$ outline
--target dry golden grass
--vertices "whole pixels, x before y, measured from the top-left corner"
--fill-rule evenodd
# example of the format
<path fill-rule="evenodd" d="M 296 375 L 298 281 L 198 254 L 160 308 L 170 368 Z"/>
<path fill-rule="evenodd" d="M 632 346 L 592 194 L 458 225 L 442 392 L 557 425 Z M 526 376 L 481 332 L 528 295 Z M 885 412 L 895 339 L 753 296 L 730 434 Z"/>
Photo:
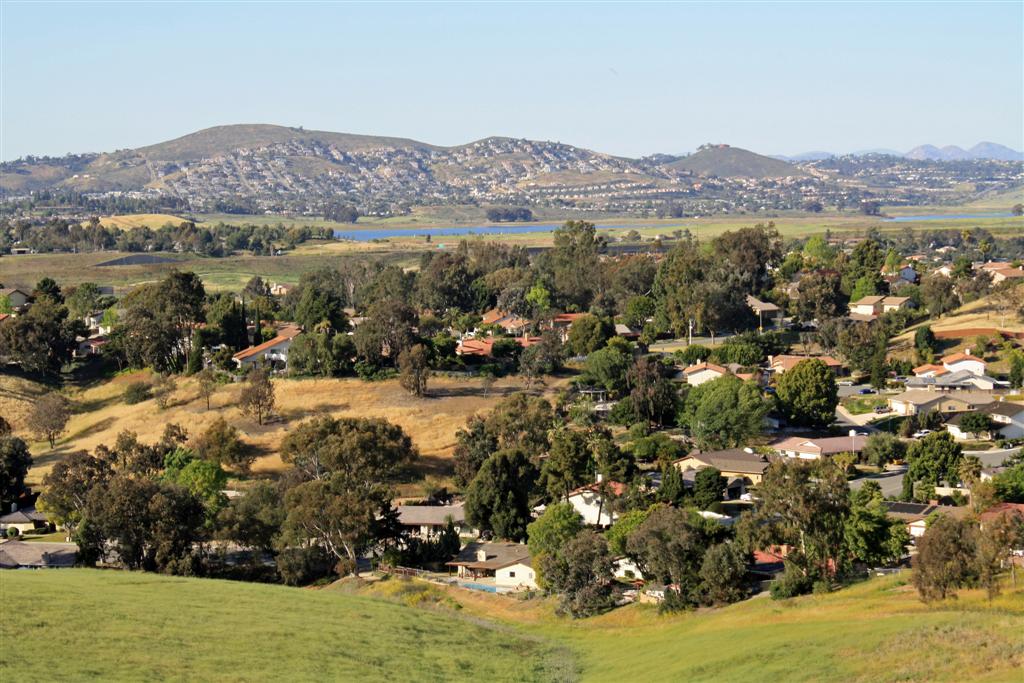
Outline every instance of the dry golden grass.
<path fill-rule="evenodd" d="M 126 230 L 141 227 L 148 227 L 154 229 L 159 228 L 168 223 L 178 225 L 186 220 L 178 216 L 167 214 L 127 214 L 129 215 L 105 216 L 100 219 L 101 224 L 105 227 Z"/>
<path fill-rule="evenodd" d="M 419 399 L 408 394 L 395 380 L 367 382 L 357 379 L 274 379 L 277 403 L 276 416 L 263 425 L 242 414 L 237 404 L 242 384 L 225 385 L 216 390 L 208 412 L 193 379 L 180 379 L 167 408 L 161 411 L 152 399 L 131 406 L 124 403 L 123 394 L 129 383 L 152 378 L 147 371 L 124 374 L 80 392 L 67 392 L 76 408 L 64 436 L 52 452 L 44 442 L 33 442 L 34 465 L 28 480 L 35 485 L 65 454 L 79 450 L 91 451 L 101 444 L 112 444 L 121 430 L 133 431 L 142 442 L 157 442 L 167 424 L 178 423 L 192 435 L 201 432 L 220 416 L 238 428 L 243 440 L 262 453 L 253 466 L 254 472 L 277 473 L 286 468 L 277 451 L 284 436 L 303 420 L 318 415 L 385 418 L 401 426 L 411 437 L 422 455 L 419 470 L 424 476 L 444 476 L 455 444 L 455 433 L 471 414 L 489 410 L 505 395 L 521 389 L 523 384 L 513 377 L 497 381 L 485 397 L 480 380 L 434 378 L 430 384 L 430 397 Z"/>
<path fill-rule="evenodd" d="M 25 419 L 35 399 L 46 393 L 47 389 L 42 385 L 35 382 L 12 376 L 0 375 L 0 415 L 10 422 L 16 433 L 24 434 L 26 429 Z"/>

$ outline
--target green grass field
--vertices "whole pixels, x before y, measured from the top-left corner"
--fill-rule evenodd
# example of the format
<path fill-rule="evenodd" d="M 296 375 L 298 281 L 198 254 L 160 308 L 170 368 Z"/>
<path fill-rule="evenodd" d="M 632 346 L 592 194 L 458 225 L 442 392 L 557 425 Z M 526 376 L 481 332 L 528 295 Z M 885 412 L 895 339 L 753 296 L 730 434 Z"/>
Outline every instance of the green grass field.
<path fill-rule="evenodd" d="M 920 602 L 904 576 L 871 580 L 833 594 L 778 602 L 762 597 L 721 609 L 661 617 L 653 606 L 635 604 L 589 620 L 574 621 L 554 616 L 550 599 L 526 601 L 453 588 L 445 589 L 392 580 L 359 589 L 345 583 L 336 589 L 318 590 L 92 570 L 0 573 L 2 605 L 0 666 L 13 680 L 146 679 L 215 680 L 324 679 L 431 681 L 435 680 L 732 681 L 1019 681 L 1024 661 L 1024 588 L 1007 591 L 990 603 L 977 591 L 962 591 L 959 598 L 931 607 Z M 52 649 L 52 654 L 40 656 L 40 648 Z"/>
<path fill-rule="evenodd" d="M 269 680 L 448 681 L 452 680 L 541 681 L 571 678 L 575 672 L 571 657 L 548 642 L 515 630 L 450 611 L 415 609 L 390 601 L 338 593 L 248 583 L 187 579 L 149 574 L 91 570 L 44 570 L 0 573 L 3 617 L 0 627 L 0 669 L 5 680 L 34 681 L 75 680 Z"/>

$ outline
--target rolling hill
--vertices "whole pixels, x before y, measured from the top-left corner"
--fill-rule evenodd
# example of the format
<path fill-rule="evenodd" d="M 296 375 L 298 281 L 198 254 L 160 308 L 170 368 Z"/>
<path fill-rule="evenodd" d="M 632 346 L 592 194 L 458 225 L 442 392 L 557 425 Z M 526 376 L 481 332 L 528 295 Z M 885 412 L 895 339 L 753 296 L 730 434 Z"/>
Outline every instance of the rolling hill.
<path fill-rule="evenodd" d="M 703 176 L 754 178 L 776 178 L 807 175 L 802 171 L 788 162 L 727 145 L 704 145 L 695 153 L 666 164 L 669 168 L 686 171 Z"/>
<path fill-rule="evenodd" d="M 1024 611 L 1021 589 L 1009 589 L 990 603 L 977 591 L 961 591 L 959 598 L 930 606 L 920 602 L 904 576 L 873 579 L 832 594 L 781 601 L 753 599 L 724 608 L 663 616 L 651 605 L 633 605 L 578 622 L 554 616 L 550 599 L 525 600 L 395 579 L 362 586 L 347 580 L 323 590 L 112 571 L 70 569 L 0 572 L 5 617 L 0 623 L 0 666 L 12 680 L 200 680 L 519 681 L 803 681 L 1017 681 L 1024 662 L 1024 645 L 1018 633 Z"/>
<path fill-rule="evenodd" d="M 966 150 L 958 146 L 953 145 L 945 146 L 941 148 L 928 144 L 916 147 L 905 154 L 907 158 L 918 160 L 955 161 L 988 159 L 1006 161 L 1019 161 L 1024 160 L 1024 153 L 1012 149 L 1000 144 L 989 142 L 981 142 Z"/>

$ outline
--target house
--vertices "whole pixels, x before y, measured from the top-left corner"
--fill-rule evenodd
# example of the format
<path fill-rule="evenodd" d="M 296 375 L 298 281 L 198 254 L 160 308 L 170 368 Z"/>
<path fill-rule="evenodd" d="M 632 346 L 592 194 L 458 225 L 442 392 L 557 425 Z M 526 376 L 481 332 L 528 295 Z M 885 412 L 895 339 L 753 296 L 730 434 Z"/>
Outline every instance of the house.
<path fill-rule="evenodd" d="M 964 432 L 961 427 L 961 419 L 966 413 L 959 413 L 949 418 L 946 422 L 946 430 L 957 440 L 966 440 L 982 436 L 990 438 L 1014 439 L 1024 437 L 1024 404 L 1006 401 L 995 401 L 974 411 L 989 416 L 993 424 L 992 434 L 979 435 L 969 432 Z"/>
<path fill-rule="evenodd" d="M 9 302 L 12 309 L 16 310 L 24 308 L 29 302 L 31 297 L 28 293 L 16 288 L 2 288 L 0 291 L 0 297 L 6 297 Z"/>
<path fill-rule="evenodd" d="M 108 343 L 109 339 L 104 335 L 97 335 L 84 339 L 80 339 L 75 355 L 79 358 L 83 358 L 91 356 L 99 356 L 102 352 L 104 346 Z"/>
<path fill-rule="evenodd" d="M 769 464 L 766 458 L 750 449 L 728 449 L 724 450 L 692 453 L 673 462 L 673 465 L 682 471 L 693 470 L 698 470 L 710 467 L 717 469 L 727 478 L 741 478 L 746 485 L 759 485 Z"/>
<path fill-rule="evenodd" d="M 709 362 L 702 362 L 689 366 L 681 371 L 682 376 L 690 386 L 698 386 L 706 382 L 714 380 L 729 374 L 729 369 Z"/>
<path fill-rule="evenodd" d="M 292 286 L 285 284 L 275 283 L 270 286 L 269 290 L 271 295 L 277 297 L 282 297 L 287 295 L 292 290 Z"/>
<path fill-rule="evenodd" d="M 949 414 L 961 412 L 971 412 L 992 402 L 994 398 L 991 393 L 976 391 L 958 391 L 940 392 L 918 389 L 913 389 L 888 398 L 887 403 L 891 411 L 896 415 L 905 416 L 921 414 L 937 411 L 944 414 Z"/>
<path fill-rule="evenodd" d="M 275 369 L 283 370 L 287 369 L 288 353 L 295 337 L 301 334 L 301 330 L 294 326 L 285 326 L 280 329 L 277 336 L 256 346 L 249 347 L 233 355 L 232 358 L 239 369 L 243 369 L 264 364 L 269 365 Z"/>
<path fill-rule="evenodd" d="M 567 500 L 580 515 L 586 525 L 607 527 L 612 525 L 618 517 L 617 513 L 611 511 L 609 496 L 604 493 L 605 490 L 614 497 L 622 496 L 626 491 L 626 485 L 620 482 L 610 481 L 603 483 L 599 474 L 598 482 L 575 489 L 568 494 Z"/>
<path fill-rule="evenodd" d="M 493 346 L 497 339 L 507 339 L 515 341 L 516 343 L 525 348 L 539 342 L 541 337 L 529 337 L 525 336 L 517 337 L 501 337 L 495 338 L 487 335 L 487 337 L 471 338 L 462 339 L 457 342 L 456 349 L 456 354 L 460 356 L 471 356 L 488 357 L 492 356 Z"/>
<path fill-rule="evenodd" d="M 69 568 L 74 566 L 76 559 L 78 547 L 75 543 L 28 542 L 13 540 L 0 542 L 0 569 L 49 568 Z"/>
<path fill-rule="evenodd" d="M 466 517 L 463 503 L 458 503 L 451 505 L 397 505 L 399 524 L 413 536 L 425 539 L 429 539 L 439 534 L 447 527 L 449 520 L 454 524 L 457 532 L 461 535 L 471 533 L 472 529 L 466 524 Z"/>
<path fill-rule="evenodd" d="M 6 532 L 9 528 L 16 528 L 21 534 L 31 532 L 37 529 L 45 529 L 49 528 L 49 522 L 48 515 L 41 511 L 36 510 L 35 506 L 29 506 L 19 510 L 16 504 L 12 504 L 12 508 L 11 512 L 0 516 L 0 531 Z"/>
<path fill-rule="evenodd" d="M 636 330 L 623 323 L 616 323 L 614 327 L 616 335 L 628 340 L 634 340 L 639 338 L 641 334 L 641 330 Z"/>
<path fill-rule="evenodd" d="M 896 274 L 901 281 L 913 284 L 918 281 L 918 274 L 914 267 L 908 263 L 905 263 L 900 265 Z"/>
<path fill-rule="evenodd" d="M 613 576 L 622 579 L 643 581 L 643 575 L 635 561 L 627 557 L 618 557 L 613 560 L 612 568 Z"/>
<path fill-rule="evenodd" d="M 507 334 L 514 336 L 525 334 L 530 326 L 530 321 L 510 313 L 496 309 L 492 309 L 483 314 L 481 322 L 481 326 L 494 325 L 501 327 Z"/>
<path fill-rule="evenodd" d="M 923 376 L 916 376 L 908 379 L 905 384 L 907 389 L 927 389 L 935 391 L 972 390 L 991 391 L 1000 386 L 1001 382 L 984 374 L 978 375 L 968 370 L 959 370 L 951 372 L 942 367 L 941 373 L 935 374 L 929 373 Z"/>
<path fill-rule="evenodd" d="M 1020 281 L 1024 276 L 1024 269 L 1015 267 L 1011 263 L 1003 261 L 1004 262 L 989 262 L 981 265 L 981 270 L 987 273 L 992 279 L 993 284 L 999 284 L 1007 280 L 1015 280 Z"/>
<path fill-rule="evenodd" d="M 948 515 L 958 519 L 966 517 L 970 512 L 970 508 L 964 507 L 939 505 L 937 502 L 923 503 L 892 501 L 882 501 L 888 518 L 905 522 L 910 537 L 917 539 L 924 535 L 928 525 L 928 518 L 934 515 Z"/>
<path fill-rule="evenodd" d="M 923 378 L 936 377 L 949 372 L 943 365 L 937 364 L 924 364 L 913 368 L 912 371 L 915 377 Z"/>
<path fill-rule="evenodd" d="M 769 320 L 775 328 L 781 327 L 783 315 L 782 309 L 774 303 L 762 301 L 750 295 L 746 295 L 746 302 L 748 307 L 758 315 L 759 327 L 759 331 L 763 330 L 764 323 L 765 319 Z"/>
<path fill-rule="evenodd" d="M 580 318 L 589 314 L 583 313 L 561 313 L 553 317 L 550 324 L 551 329 L 557 331 L 562 342 L 565 343 L 568 339 L 569 331 L 573 323 Z"/>
<path fill-rule="evenodd" d="M 940 361 L 945 369 L 952 373 L 961 370 L 965 370 L 979 376 L 985 375 L 987 364 L 983 359 L 971 354 L 970 347 L 965 352 L 952 354 L 943 357 Z"/>
<path fill-rule="evenodd" d="M 458 578 L 475 580 L 491 580 L 495 586 L 510 590 L 537 589 L 536 574 L 532 567 L 530 554 L 526 544 L 505 542 L 473 542 L 466 545 L 454 559 L 445 564 L 456 569 Z"/>
<path fill-rule="evenodd" d="M 908 297 L 890 296 L 875 296 L 863 297 L 855 302 L 850 302 L 849 307 L 850 316 L 860 320 L 872 320 L 885 313 L 900 310 L 905 310 L 911 307 L 911 302 Z"/>
<path fill-rule="evenodd" d="M 851 432 L 849 436 L 814 438 L 790 437 L 771 445 L 779 454 L 786 457 L 813 460 L 836 455 L 845 452 L 859 454 L 865 447 L 867 440 L 866 436 Z"/>
<path fill-rule="evenodd" d="M 768 356 L 769 369 L 776 375 L 780 375 L 796 366 L 799 362 L 810 359 L 816 359 L 821 361 L 838 376 L 843 372 L 843 364 L 834 358 L 826 355 L 810 356 L 784 355 Z"/>
<path fill-rule="evenodd" d="M 1001 502 L 986 510 L 979 514 L 979 520 L 982 530 L 987 525 L 1002 517 L 1017 518 L 1019 521 L 1024 522 L 1024 504 L 1018 503 Z"/>

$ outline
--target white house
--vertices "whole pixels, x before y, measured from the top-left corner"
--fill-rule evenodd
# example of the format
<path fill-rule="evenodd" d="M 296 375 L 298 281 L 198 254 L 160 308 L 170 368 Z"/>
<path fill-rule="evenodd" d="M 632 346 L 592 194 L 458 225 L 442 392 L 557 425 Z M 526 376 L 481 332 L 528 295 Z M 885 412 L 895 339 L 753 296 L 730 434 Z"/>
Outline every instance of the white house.
<path fill-rule="evenodd" d="M 288 326 L 279 330 L 278 335 L 272 339 L 255 346 L 249 347 L 231 356 L 238 368 L 244 369 L 257 365 L 269 365 L 276 369 L 287 369 L 288 355 L 293 339 L 302 332 L 298 327 Z"/>
<path fill-rule="evenodd" d="M 874 296 L 864 296 L 856 302 L 850 302 L 849 307 L 850 315 L 858 319 L 871 320 L 885 313 L 898 310 L 904 310 L 910 307 L 911 303 L 909 297 L 887 296 Z"/>
<path fill-rule="evenodd" d="M 980 407 L 976 412 L 989 416 L 993 424 L 992 434 L 977 434 L 963 431 L 960 424 L 963 413 L 951 417 L 946 424 L 947 431 L 957 440 L 966 440 L 981 437 L 1015 439 L 1024 437 L 1024 404 L 1006 401 L 994 401 L 987 405 Z"/>
<path fill-rule="evenodd" d="M 692 365 L 682 370 L 683 377 L 690 386 L 698 386 L 706 382 L 714 380 L 729 374 L 729 369 L 712 363 L 704 362 Z"/>
<path fill-rule="evenodd" d="M 618 514 L 611 511 L 608 496 L 602 494 L 602 483 L 598 482 L 587 486 L 581 487 L 569 493 L 567 500 L 581 516 L 585 524 L 593 526 L 607 527 L 612 525 L 618 518 Z M 609 480 L 604 486 L 612 496 L 621 496 L 626 490 L 625 484 Z"/>
<path fill-rule="evenodd" d="M 984 374 L 979 375 L 967 370 L 958 370 L 951 373 L 943 368 L 941 372 L 934 374 L 919 375 L 908 379 L 905 384 L 907 389 L 928 389 L 936 391 L 971 390 L 992 391 L 1001 385 L 1000 381 Z"/>
<path fill-rule="evenodd" d="M 489 583 L 493 582 L 493 586 L 511 590 L 537 589 L 536 576 L 528 548 L 525 544 L 505 542 L 473 542 L 466 545 L 454 559 L 446 563 L 450 567 L 455 569 L 459 578 Z"/>
<path fill-rule="evenodd" d="M 941 360 L 942 366 L 950 372 L 956 372 L 961 370 L 965 370 L 973 374 L 980 376 L 985 375 L 987 364 L 983 359 L 971 354 L 970 347 L 963 353 L 957 353 L 945 356 Z"/>

